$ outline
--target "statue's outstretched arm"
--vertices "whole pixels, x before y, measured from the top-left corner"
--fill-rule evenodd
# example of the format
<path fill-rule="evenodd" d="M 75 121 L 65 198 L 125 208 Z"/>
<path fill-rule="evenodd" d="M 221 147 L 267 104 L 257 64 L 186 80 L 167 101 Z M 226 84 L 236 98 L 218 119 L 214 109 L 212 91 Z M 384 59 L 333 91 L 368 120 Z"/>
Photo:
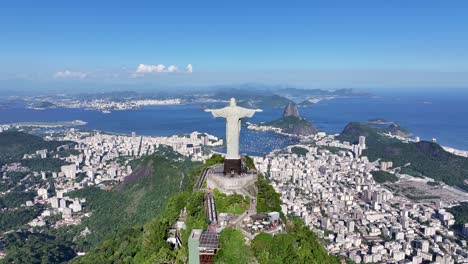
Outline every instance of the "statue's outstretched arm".
<path fill-rule="evenodd" d="M 214 118 L 215 117 L 221 117 L 226 118 L 227 116 L 226 110 L 224 108 L 222 109 L 205 109 L 205 112 L 211 112 Z"/>
<path fill-rule="evenodd" d="M 242 108 L 240 112 L 241 116 L 242 116 L 241 118 L 247 117 L 249 118 L 253 116 L 256 112 L 261 112 L 264 110 L 258 109 L 250 109 Z"/>

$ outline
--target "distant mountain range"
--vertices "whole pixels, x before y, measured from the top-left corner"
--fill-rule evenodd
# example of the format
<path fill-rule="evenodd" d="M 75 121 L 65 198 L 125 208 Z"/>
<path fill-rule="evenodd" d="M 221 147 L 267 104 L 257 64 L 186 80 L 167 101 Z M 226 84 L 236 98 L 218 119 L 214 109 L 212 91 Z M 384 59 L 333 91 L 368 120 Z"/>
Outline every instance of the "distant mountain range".
<path fill-rule="evenodd" d="M 327 96 L 345 96 L 349 97 L 354 96 L 368 96 L 371 94 L 367 93 L 361 93 L 357 92 L 353 89 L 349 88 L 345 89 L 330 90 L 316 89 L 310 89 L 290 88 L 286 88 L 275 91 L 276 95 L 277 94 L 288 97 L 295 97 L 314 96 L 318 96 L 322 97 Z"/>
<path fill-rule="evenodd" d="M 258 108 L 265 107 L 285 107 L 290 101 L 299 102 L 300 107 L 305 107 L 310 106 L 323 99 L 327 99 L 341 97 L 356 97 L 369 96 L 369 94 L 356 92 L 352 89 L 343 89 L 333 90 L 289 88 L 252 84 L 243 84 L 245 85 L 227 86 L 215 86 L 206 88 L 188 89 L 160 89 L 153 91 L 139 91 L 92 92 L 71 94 L 29 95 L 23 98 L 30 103 L 31 108 L 45 109 L 55 107 L 54 102 L 70 100 L 86 101 L 99 100 L 118 102 L 124 102 L 134 100 L 153 99 L 158 100 L 162 100 L 178 98 L 187 103 L 198 103 L 204 101 L 226 101 L 233 97 L 236 98 L 241 106 Z"/>
<path fill-rule="evenodd" d="M 312 99 L 318 100 L 322 99 L 340 97 L 355 97 L 370 96 L 370 94 L 356 92 L 352 89 L 327 90 L 315 89 L 281 88 L 283 89 L 267 89 L 263 87 L 262 89 L 258 89 L 252 88 L 248 89 L 244 88 L 220 88 L 209 95 L 210 98 L 221 100 L 227 100 L 233 97 L 237 99 L 240 103 L 240 105 L 248 107 L 285 107 L 286 105 L 294 100 L 302 100 L 299 105 L 304 107 L 313 105 L 315 103 L 309 100 Z"/>

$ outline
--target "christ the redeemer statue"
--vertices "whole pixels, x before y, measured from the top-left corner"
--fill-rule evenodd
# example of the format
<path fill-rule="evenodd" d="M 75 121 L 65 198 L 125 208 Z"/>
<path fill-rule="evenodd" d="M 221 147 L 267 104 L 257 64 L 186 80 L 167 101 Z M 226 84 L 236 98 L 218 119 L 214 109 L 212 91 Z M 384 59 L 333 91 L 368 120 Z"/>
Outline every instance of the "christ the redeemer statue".
<path fill-rule="evenodd" d="M 237 106 L 235 98 L 231 98 L 229 106 L 219 109 L 206 109 L 205 112 L 211 112 L 214 117 L 221 117 L 226 119 L 226 132 L 227 150 L 227 154 L 225 158 L 225 165 L 224 172 L 226 173 L 230 172 L 231 173 L 235 172 L 240 174 L 241 159 L 239 153 L 239 138 L 241 126 L 241 119 L 246 117 L 250 118 L 257 112 L 263 111 L 259 109 L 249 109 Z"/>

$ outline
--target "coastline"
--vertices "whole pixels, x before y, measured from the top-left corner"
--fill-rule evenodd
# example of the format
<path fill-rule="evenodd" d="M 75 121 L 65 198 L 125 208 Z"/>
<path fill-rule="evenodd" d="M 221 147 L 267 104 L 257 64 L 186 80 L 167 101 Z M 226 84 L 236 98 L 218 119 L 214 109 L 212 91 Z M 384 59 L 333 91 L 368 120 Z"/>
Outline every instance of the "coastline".
<path fill-rule="evenodd" d="M 6 124 L 0 124 L 1 125 L 17 127 L 29 127 L 48 128 L 69 127 L 78 126 L 82 126 L 87 125 L 87 122 L 80 120 L 75 120 L 71 121 L 67 121 L 47 122 L 21 122 Z"/>
<path fill-rule="evenodd" d="M 455 155 L 464 157 L 468 158 L 468 150 L 462 150 L 454 148 L 441 145 L 442 148 L 446 151 Z"/>

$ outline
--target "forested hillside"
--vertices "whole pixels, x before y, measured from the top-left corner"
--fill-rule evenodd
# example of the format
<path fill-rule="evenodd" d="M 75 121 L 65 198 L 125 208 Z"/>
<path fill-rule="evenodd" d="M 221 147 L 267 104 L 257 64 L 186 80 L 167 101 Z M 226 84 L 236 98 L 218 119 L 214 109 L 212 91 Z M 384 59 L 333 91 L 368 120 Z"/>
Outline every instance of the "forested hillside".
<path fill-rule="evenodd" d="M 31 153 L 37 150 L 45 149 L 52 150 L 56 149 L 57 147 L 72 142 L 54 141 L 45 141 L 42 137 L 22 132 L 16 131 L 6 131 L 1 133 L 0 134 L 0 165 L 4 164 L 8 162 L 13 162 L 18 161 L 22 158 L 24 154 Z"/>
<path fill-rule="evenodd" d="M 136 166 L 133 173 L 127 177 L 124 182 L 120 184 L 110 191 L 105 191 L 95 187 L 90 187 L 72 193 L 71 196 L 76 197 L 87 198 L 85 210 L 92 212 L 91 217 L 84 219 L 83 226 L 87 226 L 92 233 L 86 238 L 86 242 L 93 246 L 124 229 L 143 224 L 161 214 L 165 209 L 168 199 L 174 194 L 184 190 L 189 180 L 189 175 L 194 165 L 190 160 L 175 153 L 167 149 L 142 159 Z"/>
<path fill-rule="evenodd" d="M 418 142 L 404 143 L 396 139 L 390 138 L 380 134 L 387 131 L 358 123 L 350 123 L 345 128 L 338 139 L 354 143 L 358 141 L 359 136 L 365 136 L 367 148 L 362 154 L 367 157 L 372 161 L 376 160 L 380 158 L 385 161 L 393 161 L 394 167 L 401 166 L 405 166 L 401 172 L 417 176 L 423 175 L 445 183 L 467 189 L 467 185 L 464 184 L 464 180 L 468 179 L 468 158 L 457 156 L 446 151 L 436 143 L 424 141 Z"/>

